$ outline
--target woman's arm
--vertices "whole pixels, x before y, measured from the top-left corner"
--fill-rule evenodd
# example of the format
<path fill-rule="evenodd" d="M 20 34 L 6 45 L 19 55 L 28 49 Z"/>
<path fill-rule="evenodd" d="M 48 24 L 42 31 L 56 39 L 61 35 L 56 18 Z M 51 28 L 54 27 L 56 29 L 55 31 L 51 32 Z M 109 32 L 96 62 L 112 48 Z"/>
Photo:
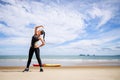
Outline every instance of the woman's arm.
<path fill-rule="evenodd" d="M 42 42 L 42 43 L 40 46 L 38 42 L 36 42 L 34 48 L 38 48 L 44 46 L 45 45 L 45 41 L 41 38 L 38 39 Z"/>
<path fill-rule="evenodd" d="M 44 28 L 42 25 L 40 26 L 36 26 L 35 29 L 34 34 L 37 34 L 37 29 L 41 27 Z"/>
<path fill-rule="evenodd" d="M 45 45 L 45 41 L 41 38 L 38 39 L 43 43 L 38 47 L 41 47 Z"/>

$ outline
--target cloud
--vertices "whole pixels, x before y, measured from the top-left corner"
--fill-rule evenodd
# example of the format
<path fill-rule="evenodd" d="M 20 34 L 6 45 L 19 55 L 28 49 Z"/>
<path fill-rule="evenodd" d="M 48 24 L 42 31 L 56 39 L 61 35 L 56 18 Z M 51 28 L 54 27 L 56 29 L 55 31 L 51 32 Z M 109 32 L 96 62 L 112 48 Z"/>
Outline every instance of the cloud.
<path fill-rule="evenodd" d="M 115 16 L 119 14 L 116 12 L 119 12 L 119 8 L 120 6 L 119 5 L 120 1 L 118 0 L 110 1 L 112 0 L 105 0 L 107 1 L 102 0 L 96 3 L 95 2 L 92 4 L 90 4 L 91 6 L 87 11 L 90 18 L 94 19 L 98 19 L 98 22 L 96 26 L 95 24 L 96 28 L 96 29 L 100 30 L 99 29 L 104 27 L 104 25 L 110 21 L 110 20 L 115 19 L 117 18 Z M 119 17 L 118 15 L 117 17 Z"/>
<path fill-rule="evenodd" d="M 32 32 L 32 29 L 25 26 L 28 24 L 34 23 L 34 24 L 38 25 L 45 24 L 46 32 L 48 36 L 46 38 L 48 39 L 46 39 L 48 43 L 53 43 L 51 42 L 58 43 L 58 42 L 61 43 L 70 40 L 71 40 L 77 37 L 79 32 L 79 34 L 84 32 L 84 22 L 80 13 L 76 12 L 71 11 L 73 10 L 69 10 L 66 8 L 60 7 L 59 5 L 49 6 L 51 5 L 46 6 L 42 3 L 34 2 L 34 1 L 29 4 L 25 5 L 27 3 L 23 1 L 24 2 L 19 2 L 19 4 L 16 2 L 10 3 L 15 5 L 9 5 L 3 6 L 1 7 L 2 11 L 0 14 L 3 15 L 0 18 L 7 23 L 8 26 L 9 24 L 9 27 L 2 27 L 2 32 L 10 36 L 11 35 L 15 35 L 20 36 L 18 35 L 24 36 L 25 32 L 30 33 L 27 35 L 31 35 L 30 32 Z M 28 7 L 31 5 L 31 8 Z M 8 13 L 7 15 L 5 14 Z M 6 31 L 7 33 L 4 32 Z M 9 33 L 10 32 L 12 33 Z"/>
<path fill-rule="evenodd" d="M 78 53 L 88 53 L 88 54 L 90 53 L 95 54 L 93 53 L 97 54 L 95 53 L 100 54 L 102 53 L 100 52 L 104 52 L 105 54 L 109 54 L 110 51 L 115 52 L 119 49 L 114 48 L 117 46 L 115 45 L 119 45 L 119 41 L 117 42 L 112 42 L 115 40 L 120 39 L 120 36 L 116 34 L 120 34 L 119 29 L 120 31 L 120 28 L 117 29 L 114 29 L 108 32 L 105 32 L 101 34 L 100 34 L 96 36 L 100 36 L 97 38 L 85 39 L 70 43 L 71 44 L 66 45 L 62 46 L 64 45 L 56 47 L 62 49 L 73 49 L 78 51 Z"/>
<path fill-rule="evenodd" d="M 22 46 L 20 45 L 24 46 L 27 45 L 28 41 L 27 39 L 22 37 L 21 39 L 21 37 L 17 38 L 15 37 L 11 37 L 11 38 L 3 40 L 4 39 L 0 39 L 1 40 L 0 44 L 4 46 L 8 45 L 6 46 L 10 45 L 8 46 L 19 46 L 17 45 Z M 26 40 L 27 40 L 27 41 L 26 42 Z"/>
<path fill-rule="evenodd" d="M 120 46 L 116 46 L 117 49 L 120 49 Z"/>
<path fill-rule="evenodd" d="M 102 10 L 104 11 L 100 11 L 103 13 L 101 17 L 102 17 L 101 21 L 100 22 L 97 26 L 97 28 L 99 28 L 110 20 L 113 16 L 112 17 L 112 12 L 110 11 Z"/>
<path fill-rule="evenodd" d="M 93 19 L 98 18 L 100 19 L 100 22 L 97 24 L 96 29 L 99 29 L 100 28 L 110 20 L 113 16 L 112 12 L 109 10 L 105 9 L 101 9 L 95 6 L 93 8 L 88 11 L 90 12 L 88 12 Z"/>
<path fill-rule="evenodd" d="M 111 30 L 107 32 L 104 32 L 105 27 L 106 28 L 105 24 L 108 24 L 114 26 L 109 22 L 113 19 L 117 19 L 115 17 L 119 10 L 118 4 L 116 7 L 117 2 L 120 2 L 117 0 L 113 1 L 109 0 L 105 1 L 101 0 L 100 2 L 92 1 L 72 1 L 72 3 L 68 0 L 67 1 L 61 0 L 54 1 L 54 0 L 51 1 L 47 0 L 48 1 L 40 0 L 41 1 L 35 0 L 26 0 L 28 1 L 22 0 L 24 1 L 18 0 L 8 0 L 4 1 L 2 0 L 2 2 L 0 5 L 0 33 L 4 34 L 6 36 L 1 38 L 0 37 L 1 42 L 0 43 L 2 46 L 7 42 L 6 46 L 17 46 L 15 45 L 21 46 L 25 46 L 29 44 L 31 39 L 31 37 L 34 33 L 34 27 L 38 25 L 42 25 L 45 26 L 46 36 L 46 42 L 47 46 L 49 46 L 52 48 L 47 47 L 46 49 L 48 49 L 55 48 L 51 50 L 48 51 L 53 51 L 58 52 L 59 49 L 61 49 L 61 54 L 63 49 L 63 53 L 75 52 L 76 53 L 80 52 L 87 53 L 96 53 L 105 49 L 109 48 L 113 50 L 115 50 L 116 43 L 112 41 L 120 38 L 119 33 L 120 28 L 115 28 L 115 29 L 108 26 L 106 27 Z M 100 31 L 102 27 L 103 31 Z"/>

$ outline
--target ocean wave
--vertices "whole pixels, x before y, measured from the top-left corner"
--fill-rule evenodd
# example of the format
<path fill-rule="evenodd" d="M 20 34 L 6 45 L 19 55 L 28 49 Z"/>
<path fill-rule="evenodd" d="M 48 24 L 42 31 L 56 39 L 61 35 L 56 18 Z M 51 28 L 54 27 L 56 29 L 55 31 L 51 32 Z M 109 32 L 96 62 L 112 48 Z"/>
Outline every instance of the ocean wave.
<path fill-rule="evenodd" d="M 74 66 L 89 65 L 115 65 L 120 66 L 120 59 L 111 59 L 113 60 L 105 59 L 107 60 L 103 59 L 105 60 L 99 59 L 95 60 L 97 59 L 42 59 L 43 64 L 44 63 L 53 64 L 61 64 L 63 66 Z M 27 62 L 27 59 L 0 59 L 0 66 L 25 66 Z M 38 63 L 36 59 L 32 59 L 31 65 L 35 63 Z"/>

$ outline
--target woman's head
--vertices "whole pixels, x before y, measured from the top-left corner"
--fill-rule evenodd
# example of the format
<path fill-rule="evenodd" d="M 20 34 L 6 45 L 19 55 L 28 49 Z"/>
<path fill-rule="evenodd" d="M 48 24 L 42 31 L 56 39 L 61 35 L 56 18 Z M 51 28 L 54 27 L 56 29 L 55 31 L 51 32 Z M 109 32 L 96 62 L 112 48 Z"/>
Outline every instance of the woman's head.
<path fill-rule="evenodd" d="M 43 35 L 43 39 L 45 42 L 45 31 L 43 30 L 44 28 L 44 26 L 40 25 L 41 26 L 37 26 L 37 34 L 35 35 L 41 36 L 39 35 Z"/>

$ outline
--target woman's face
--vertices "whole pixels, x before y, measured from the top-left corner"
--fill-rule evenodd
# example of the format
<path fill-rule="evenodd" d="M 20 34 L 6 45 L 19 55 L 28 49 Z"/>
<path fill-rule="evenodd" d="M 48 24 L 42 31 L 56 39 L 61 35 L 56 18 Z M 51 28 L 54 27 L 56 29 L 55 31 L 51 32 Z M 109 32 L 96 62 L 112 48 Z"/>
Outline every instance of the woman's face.
<path fill-rule="evenodd" d="M 41 35 L 41 31 L 38 31 L 37 34 L 38 35 L 40 36 Z"/>

